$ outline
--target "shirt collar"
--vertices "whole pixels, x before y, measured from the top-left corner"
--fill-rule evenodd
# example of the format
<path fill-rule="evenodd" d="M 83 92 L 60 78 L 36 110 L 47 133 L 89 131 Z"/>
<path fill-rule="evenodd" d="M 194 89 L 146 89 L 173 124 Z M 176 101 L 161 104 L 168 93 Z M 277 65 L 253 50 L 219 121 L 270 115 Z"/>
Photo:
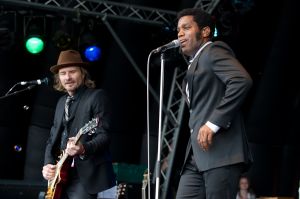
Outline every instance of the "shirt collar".
<path fill-rule="evenodd" d="M 79 97 L 83 92 L 83 91 L 87 89 L 88 88 L 84 85 L 83 85 L 78 88 L 73 96 L 73 99 L 74 101 L 79 98 Z"/>
<path fill-rule="evenodd" d="M 189 61 L 190 65 L 193 61 L 196 56 L 197 58 L 197 55 L 209 44 L 213 42 L 211 41 L 207 41 L 209 42 L 204 43 L 198 50 L 195 55 L 190 57 Z"/>

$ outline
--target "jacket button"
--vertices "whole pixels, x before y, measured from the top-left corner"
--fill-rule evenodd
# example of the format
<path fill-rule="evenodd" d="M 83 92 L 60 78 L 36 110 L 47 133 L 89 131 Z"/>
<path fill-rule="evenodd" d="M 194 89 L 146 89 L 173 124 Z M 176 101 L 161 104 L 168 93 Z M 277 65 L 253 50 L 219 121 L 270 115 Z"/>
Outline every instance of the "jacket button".
<path fill-rule="evenodd" d="M 192 130 L 191 128 L 190 133 L 193 133 L 193 129 Z"/>

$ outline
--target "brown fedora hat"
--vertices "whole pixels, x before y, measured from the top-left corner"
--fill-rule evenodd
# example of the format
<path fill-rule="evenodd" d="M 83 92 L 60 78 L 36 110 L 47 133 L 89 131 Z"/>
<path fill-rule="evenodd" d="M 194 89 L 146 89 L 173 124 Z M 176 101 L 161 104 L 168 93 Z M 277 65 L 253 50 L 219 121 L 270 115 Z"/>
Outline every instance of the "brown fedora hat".
<path fill-rule="evenodd" d="M 50 67 L 50 71 L 55 74 L 59 71 L 58 70 L 64 67 L 73 66 L 78 66 L 83 67 L 88 65 L 88 63 L 87 62 L 83 62 L 81 56 L 79 52 L 74 50 L 65 50 L 67 51 L 62 51 L 60 54 L 56 65 Z"/>

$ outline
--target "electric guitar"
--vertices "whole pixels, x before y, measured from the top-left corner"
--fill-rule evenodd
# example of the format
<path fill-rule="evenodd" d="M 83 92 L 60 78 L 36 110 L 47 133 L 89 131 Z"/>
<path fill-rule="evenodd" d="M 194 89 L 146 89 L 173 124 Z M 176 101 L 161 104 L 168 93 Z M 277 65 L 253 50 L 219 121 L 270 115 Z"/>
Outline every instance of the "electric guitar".
<path fill-rule="evenodd" d="M 45 196 L 45 199 L 59 199 L 62 189 L 62 185 L 66 183 L 67 181 L 67 174 L 69 167 L 70 169 L 72 159 L 70 159 L 67 153 L 63 152 L 60 156 L 58 161 L 56 165 L 56 169 L 55 176 L 52 180 L 48 180 L 48 185 L 47 192 Z M 95 129 L 98 125 L 99 120 L 98 118 L 94 118 L 87 123 L 80 129 L 75 137 L 75 143 L 77 143 L 81 136 L 82 135 L 87 133 L 91 134 L 95 133 Z"/>

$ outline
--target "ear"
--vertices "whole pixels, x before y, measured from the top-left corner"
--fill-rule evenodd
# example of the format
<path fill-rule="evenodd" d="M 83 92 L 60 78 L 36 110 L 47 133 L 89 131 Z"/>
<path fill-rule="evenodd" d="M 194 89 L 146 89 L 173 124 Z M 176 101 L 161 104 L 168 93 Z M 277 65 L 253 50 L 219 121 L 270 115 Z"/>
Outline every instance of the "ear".
<path fill-rule="evenodd" d="M 211 30 L 209 26 L 205 26 L 204 29 L 203 27 L 201 31 L 202 37 L 206 38 L 210 36 Z"/>

